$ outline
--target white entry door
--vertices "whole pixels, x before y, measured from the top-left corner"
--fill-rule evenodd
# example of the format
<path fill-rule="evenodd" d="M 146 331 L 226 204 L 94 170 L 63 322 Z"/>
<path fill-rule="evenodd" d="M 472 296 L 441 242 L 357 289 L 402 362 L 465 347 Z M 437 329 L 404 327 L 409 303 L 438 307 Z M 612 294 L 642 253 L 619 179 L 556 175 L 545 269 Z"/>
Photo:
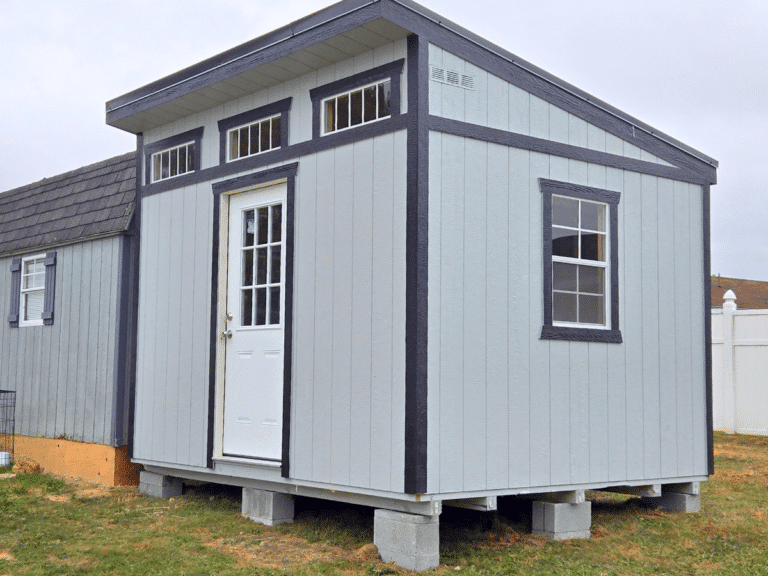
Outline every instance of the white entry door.
<path fill-rule="evenodd" d="M 226 362 L 224 384 L 223 455 L 281 461 L 282 445 L 285 245 L 285 213 L 286 185 L 280 184 L 266 188 L 231 195 L 229 202 L 229 223 L 227 297 Z"/>

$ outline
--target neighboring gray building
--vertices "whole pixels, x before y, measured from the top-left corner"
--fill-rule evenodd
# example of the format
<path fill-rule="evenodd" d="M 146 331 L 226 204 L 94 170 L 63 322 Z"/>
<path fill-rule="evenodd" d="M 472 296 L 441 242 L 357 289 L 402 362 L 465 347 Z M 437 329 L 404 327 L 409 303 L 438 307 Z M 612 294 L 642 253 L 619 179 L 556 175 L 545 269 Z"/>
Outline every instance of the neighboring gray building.
<path fill-rule="evenodd" d="M 117 448 L 128 445 L 130 425 L 128 411 L 131 379 L 129 338 L 132 328 L 129 324 L 131 253 L 134 222 L 136 160 L 133 152 L 0 194 L 0 269 L 4 278 L 0 285 L 0 309 L 6 310 L 7 318 L 0 326 L 0 388 L 16 391 L 15 429 L 17 436 L 16 455 L 34 458 L 48 471 L 82 476 L 110 484 L 130 481 L 121 470 L 129 465 L 127 456 L 115 451 L 109 472 L 102 464 L 82 465 L 94 457 L 86 446 L 79 450 L 79 460 L 62 456 L 61 440 L 71 440 Z"/>
<path fill-rule="evenodd" d="M 443 503 L 493 510 L 498 496 L 538 493 L 533 528 L 556 538 L 589 535 L 590 512 L 584 489 L 609 489 L 658 497 L 668 507 L 690 509 L 698 504 L 698 483 L 712 474 L 709 300 L 709 197 L 717 162 L 408 0 L 345 1 L 107 103 L 107 124 L 137 134 L 141 235 L 133 460 L 145 466 L 143 490 L 168 495 L 182 477 L 245 486 L 244 511 L 269 523 L 291 519 L 290 493 L 377 506 L 375 540 L 384 559 L 423 569 L 437 562 L 437 519 Z M 394 538 L 407 528 L 428 543 L 410 551 Z"/>

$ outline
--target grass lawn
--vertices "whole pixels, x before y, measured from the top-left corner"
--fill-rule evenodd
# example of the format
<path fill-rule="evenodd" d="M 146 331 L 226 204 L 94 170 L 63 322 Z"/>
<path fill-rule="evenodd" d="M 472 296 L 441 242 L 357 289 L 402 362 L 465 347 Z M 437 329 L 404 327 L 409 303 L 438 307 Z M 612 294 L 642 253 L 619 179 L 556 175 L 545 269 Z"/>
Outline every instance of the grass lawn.
<path fill-rule="evenodd" d="M 212 485 L 189 488 L 182 497 L 166 500 L 139 495 L 135 488 L 104 488 L 35 474 L 1 475 L 11 470 L 0 468 L 0 575 L 89 574 L 185 575 L 288 574 L 380 575 L 406 572 L 380 562 L 372 543 L 373 509 L 298 498 L 295 524 L 269 528 L 240 518 L 240 490 Z M 444 508 L 441 518 L 441 566 L 428 572 L 438 574 L 569 574 L 580 575 L 689 574 L 768 575 L 768 437 L 715 435 L 716 475 L 702 485 L 702 512 L 694 514 L 669 513 L 641 506 L 638 498 L 591 492 L 593 522 L 591 539 L 555 542 L 527 533 L 525 518 Z"/>

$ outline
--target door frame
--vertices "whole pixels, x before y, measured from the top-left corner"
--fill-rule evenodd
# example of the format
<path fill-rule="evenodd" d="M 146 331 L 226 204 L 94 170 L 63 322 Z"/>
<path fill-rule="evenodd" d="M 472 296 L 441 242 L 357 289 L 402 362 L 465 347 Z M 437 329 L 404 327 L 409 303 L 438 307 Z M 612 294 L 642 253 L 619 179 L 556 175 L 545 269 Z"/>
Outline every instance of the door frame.
<path fill-rule="evenodd" d="M 262 467 L 280 467 L 282 478 L 290 478 L 290 468 L 291 389 L 293 356 L 293 316 L 295 219 L 295 181 L 299 163 L 293 163 L 212 184 L 213 202 L 212 268 L 211 299 L 211 336 L 208 411 L 208 436 L 207 467 L 213 469 L 215 460 L 240 463 Z M 286 183 L 285 234 L 284 340 L 282 442 L 282 455 L 280 464 L 268 461 L 223 456 L 225 349 L 223 337 L 227 298 L 229 215 L 229 197 L 234 194 L 256 190 L 282 183 Z"/>

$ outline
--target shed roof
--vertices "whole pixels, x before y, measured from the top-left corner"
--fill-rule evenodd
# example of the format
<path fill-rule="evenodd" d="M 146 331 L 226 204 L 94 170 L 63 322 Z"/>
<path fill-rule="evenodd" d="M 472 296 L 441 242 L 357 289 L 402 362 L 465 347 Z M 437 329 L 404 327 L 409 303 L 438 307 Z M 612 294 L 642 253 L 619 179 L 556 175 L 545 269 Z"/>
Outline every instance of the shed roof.
<path fill-rule="evenodd" d="M 133 152 L 106 160 L 31 184 L 0 193 L 0 256 L 7 256 L 45 247 L 67 244 L 127 232 L 134 210 L 136 166 L 136 156 Z"/>
<path fill-rule="evenodd" d="M 716 276 L 711 276 L 711 306 L 720 308 L 723 304 L 725 291 L 732 290 L 737 296 L 736 304 L 739 309 L 768 309 L 768 282 L 764 281 L 741 279 Z"/>

